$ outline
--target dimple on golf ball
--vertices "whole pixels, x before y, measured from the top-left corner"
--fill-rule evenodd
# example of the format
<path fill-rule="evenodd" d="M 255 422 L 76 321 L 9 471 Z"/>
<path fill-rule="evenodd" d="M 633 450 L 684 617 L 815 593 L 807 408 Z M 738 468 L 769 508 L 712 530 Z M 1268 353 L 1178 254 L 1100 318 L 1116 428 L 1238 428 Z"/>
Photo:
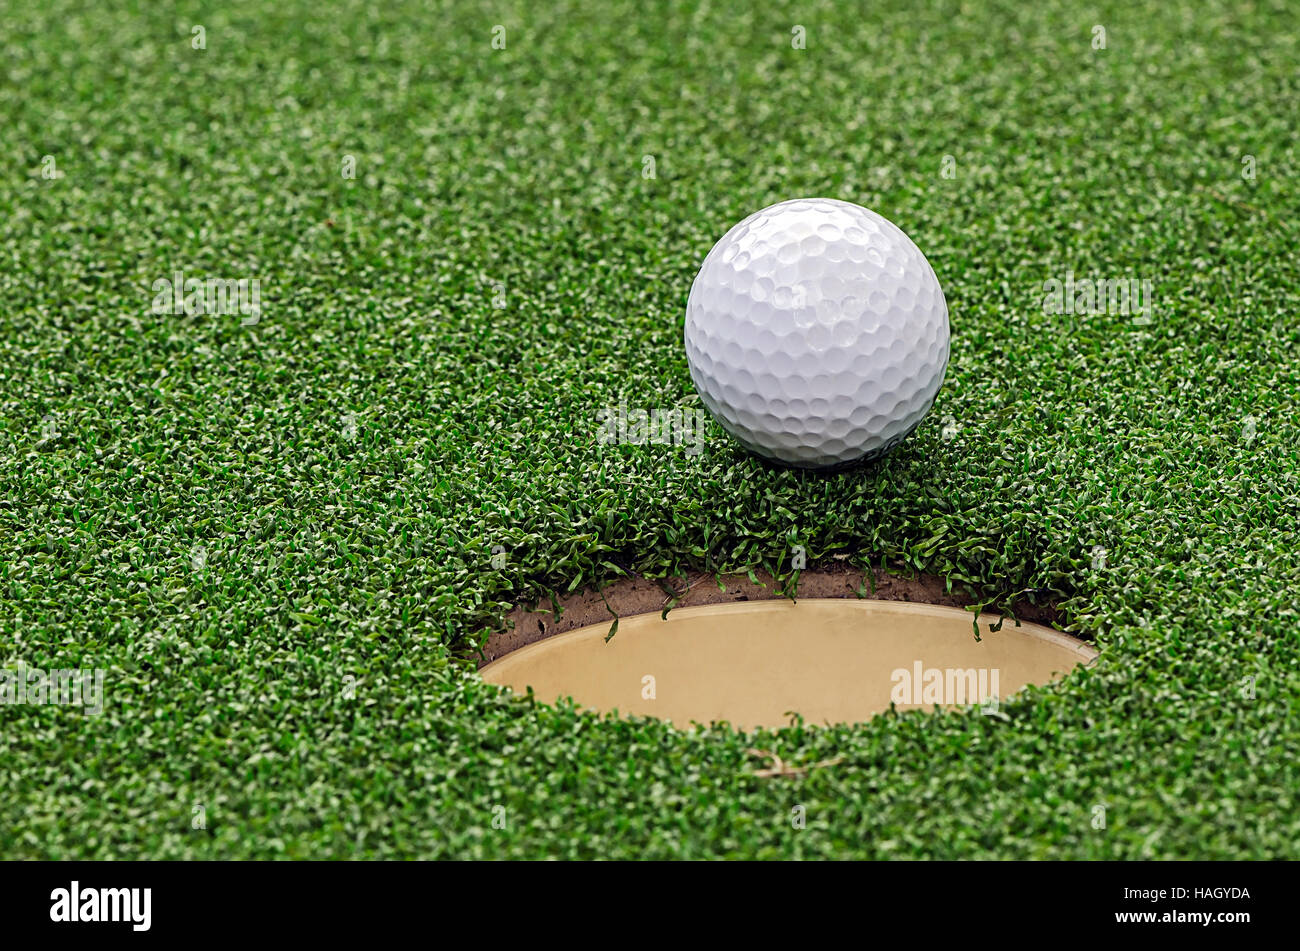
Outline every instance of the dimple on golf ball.
<path fill-rule="evenodd" d="M 837 467 L 882 456 L 914 430 L 932 406 L 945 375 L 950 350 L 947 304 L 933 269 L 916 245 L 893 223 L 866 208 L 844 201 L 817 198 L 786 201 L 760 210 L 730 229 L 708 254 L 690 290 L 685 321 L 685 346 L 691 377 L 707 409 L 728 432 L 753 453 L 787 465 L 808 468 Z"/>

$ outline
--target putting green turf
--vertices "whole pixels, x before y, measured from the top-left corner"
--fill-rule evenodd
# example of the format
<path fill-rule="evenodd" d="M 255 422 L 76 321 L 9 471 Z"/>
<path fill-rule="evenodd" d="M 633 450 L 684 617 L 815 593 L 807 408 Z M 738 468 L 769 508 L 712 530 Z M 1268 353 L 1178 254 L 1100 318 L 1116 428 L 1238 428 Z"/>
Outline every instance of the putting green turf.
<path fill-rule="evenodd" d="M 0 855 L 7 857 L 1295 857 L 1300 850 L 1297 406 L 1300 397 L 1297 134 L 1300 13 L 1284 2 L 1095 4 L 786 4 L 762 14 L 719 3 L 450 4 L 354 3 L 93 4 L 0 2 L 0 528 L 0 666 L 105 668 L 104 715 L 51 706 L 0 706 Z M 529 704 L 482 684 L 462 658 L 517 600 L 636 572 L 762 567 L 788 575 L 793 544 L 810 554 L 942 575 L 990 600 L 1025 593 L 1061 604 L 1065 626 L 1102 646 L 1096 666 L 1004 705 L 1001 714 L 888 715 L 865 725 L 741 736 L 720 725 L 690 733 Z M 743 455 L 711 424 L 702 455 L 671 446 L 597 444 L 600 408 L 696 406 L 680 340 L 689 281 L 712 242 L 749 211 L 800 194 L 853 199 L 898 222 L 928 255 L 947 293 L 954 335 L 949 376 L 932 416 L 882 465 L 828 477 L 771 469 Z M 198 278 L 261 279 L 262 316 L 152 314 L 153 283 L 179 270 Z M 1151 280 L 1152 316 L 1044 314 L 1043 281 L 1067 276 Z M 756 746 L 797 764 L 843 759 L 798 779 L 757 778 Z"/>

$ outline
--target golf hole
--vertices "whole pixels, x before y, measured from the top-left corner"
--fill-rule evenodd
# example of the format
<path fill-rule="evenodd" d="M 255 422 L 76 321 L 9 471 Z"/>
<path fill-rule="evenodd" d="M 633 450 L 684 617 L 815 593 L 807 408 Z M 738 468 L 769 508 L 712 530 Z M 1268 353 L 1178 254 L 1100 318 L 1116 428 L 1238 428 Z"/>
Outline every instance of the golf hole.
<path fill-rule="evenodd" d="M 528 643 L 481 668 L 484 680 L 523 694 L 531 687 L 539 701 L 550 702 L 566 697 L 595 712 L 659 717 L 679 727 L 725 721 L 740 729 L 786 726 L 795 712 L 811 725 L 861 722 L 894 706 L 900 710 L 980 704 L 987 709 L 1029 684 L 1045 684 L 1096 658 L 1097 652 L 1086 643 L 1039 624 L 1007 620 L 998 631 L 988 630 L 997 616 L 982 615 L 979 641 L 975 639 L 970 612 L 954 607 L 923 603 L 847 598 L 747 601 L 674 608 L 664 620 L 659 611 L 621 618 L 615 635 L 609 639 L 610 619 Z"/>

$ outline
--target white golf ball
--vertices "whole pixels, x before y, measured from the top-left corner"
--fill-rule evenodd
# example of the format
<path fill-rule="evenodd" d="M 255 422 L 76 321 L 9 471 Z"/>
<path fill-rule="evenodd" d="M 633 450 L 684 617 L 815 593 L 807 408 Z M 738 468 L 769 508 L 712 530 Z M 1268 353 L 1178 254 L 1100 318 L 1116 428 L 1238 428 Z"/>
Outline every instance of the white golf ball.
<path fill-rule="evenodd" d="M 808 468 L 840 466 L 881 456 L 914 430 L 931 407 L 943 381 L 950 353 L 947 304 L 933 269 L 916 245 L 897 226 L 868 209 L 844 201 L 816 198 L 786 201 L 758 211 L 728 231 L 707 256 L 690 290 L 685 323 L 685 346 L 691 377 L 704 403 L 723 428 L 755 454 L 789 465 Z"/>

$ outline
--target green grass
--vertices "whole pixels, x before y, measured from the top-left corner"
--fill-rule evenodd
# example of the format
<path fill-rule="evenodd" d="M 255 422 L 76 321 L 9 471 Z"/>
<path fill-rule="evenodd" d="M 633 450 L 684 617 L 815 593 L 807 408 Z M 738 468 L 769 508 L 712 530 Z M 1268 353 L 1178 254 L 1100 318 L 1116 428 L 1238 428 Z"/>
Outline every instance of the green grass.
<path fill-rule="evenodd" d="M 0 855 L 7 857 L 1298 857 L 1300 729 L 1300 496 L 1295 408 L 1300 401 L 1297 126 L 1300 14 L 1280 3 L 1011 4 L 807 3 L 733 16 L 724 4 L 609 2 L 558 5 L 369 3 L 76 4 L 0 2 L 0 663 L 107 669 L 105 714 L 48 706 L 0 706 Z M 485 686 L 461 659 L 516 601 L 637 572 L 763 567 L 788 575 L 789 547 L 937 574 L 993 600 L 1025 593 L 1061 604 L 1067 627 L 1103 648 L 1098 664 L 1004 706 L 1004 714 L 887 715 L 864 725 L 744 736 L 719 726 L 688 733 L 531 704 Z M 596 412 L 605 405 L 695 405 L 680 338 L 689 281 L 712 242 L 749 211 L 800 194 L 854 199 L 898 222 L 926 252 L 946 289 L 954 334 L 949 377 L 931 418 L 882 465 L 828 477 L 770 469 L 739 452 L 715 426 L 699 457 L 666 446 L 598 446 Z M 153 316 L 151 284 L 180 268 L 195 277 L 261 278 L 265 314 L 251 327 L 235 316 Z M 1042 281 L 1066 274 L 1152 280 L 1155 317 L 1044 315 Z M 799 780 L 757 779 L 756 745 L 797 764 L 844 758 Z M 190 48 L 192 24 L 206 27 L 207 50 Z M 792 25 L 807 27 L 807 49 L 791 49 Z M 1093 24 L 1107 27 L 1107 49 L 1091 49 Z M 506 26 L 506 50 L 491 49 L 493 25 Z"/>

